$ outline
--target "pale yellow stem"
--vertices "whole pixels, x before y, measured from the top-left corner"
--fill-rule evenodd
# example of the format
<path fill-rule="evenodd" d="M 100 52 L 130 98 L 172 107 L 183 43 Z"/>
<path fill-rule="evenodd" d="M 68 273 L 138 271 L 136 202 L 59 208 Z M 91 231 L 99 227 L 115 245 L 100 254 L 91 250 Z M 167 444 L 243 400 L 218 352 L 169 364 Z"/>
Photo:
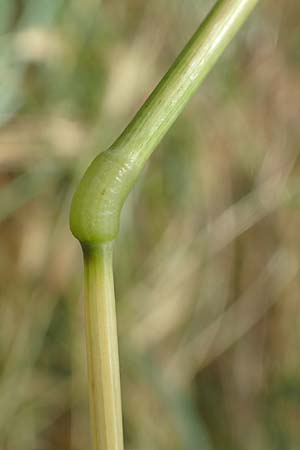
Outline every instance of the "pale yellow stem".
<path fill-rule="evenodd" d="M 112 243 L 109 242 L 84 249 L 86 294 L 86 330 L 88 365 L 90 393 L 90 408 L 93 446 L 94 450 L 123 450 L 123 442 L 122 419 L 118 348 L 114 289 L 112 267 Z"/>

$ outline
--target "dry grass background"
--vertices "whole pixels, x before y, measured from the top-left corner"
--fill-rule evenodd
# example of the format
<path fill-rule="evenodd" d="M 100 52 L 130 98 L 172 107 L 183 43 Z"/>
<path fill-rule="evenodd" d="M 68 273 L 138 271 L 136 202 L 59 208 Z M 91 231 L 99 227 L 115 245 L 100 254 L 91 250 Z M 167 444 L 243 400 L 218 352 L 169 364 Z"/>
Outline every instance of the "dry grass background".
<path fill-rule="evenodd" d="M 300 90 L 299 26 L 300 4 L 295 0 L 265 0 L 256 11 L 154 155 L 125 207 L 115 258 L 115 267 L 126 446 L 126 450 L 296 450 L 300 448 L 299 280 L 300 226 L 299 128 Z M 91 158 L 118 135 L 214 2 L 210 1 L 180 0 L 2 0 L 0 22 L 0 156 L 1 280 L 0 303 L 0 450 L 79 450 L 90 448 L 89 439 L 82 296 L 81 253 L 68 228 L 68 209 L 74 186 Z"/>

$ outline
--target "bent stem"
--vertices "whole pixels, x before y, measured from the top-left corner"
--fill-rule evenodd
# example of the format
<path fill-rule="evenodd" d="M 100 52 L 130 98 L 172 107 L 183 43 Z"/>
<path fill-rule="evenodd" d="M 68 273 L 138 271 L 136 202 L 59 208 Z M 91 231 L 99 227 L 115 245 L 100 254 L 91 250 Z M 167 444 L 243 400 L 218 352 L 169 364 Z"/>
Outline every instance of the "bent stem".
<path fill-rule="evenodd" d="M 113 244 L 109 242 L 87 248 L 83 247 L 85 272 L 85 293 L 86 299 L 85 306 L 88 367 L 91 421 L 93 445 L 95 450 L 123 450 L 122 418 L 119 367 L 118 347 L 114 290 L 112 266 L 112 258 Z"/>
<path fill-rule="evenodd" d="M 73 198 L 70 216 L 70 225 L 73 235 L 82 243 L 85 265 L 86 295 L 86 325 L 90 391 L 90 405 L 94 450 L 123 450 L 122 423 L 118 353 L 112 266 L 112 243 L 118 234 L 120 213 L 124 202 L 142 169 L 152 152 L 174 122 L 186 104 L 255 6 L 258 0 L 220 0 L 183 50 L 167 73 L 125 130 L 110 148 L 98 156 L 87 169 Z"/>
<path fill-rule="evenodd" d="M 118 234 L 120 215 L 123 204 L 151 154 L 176 119 L 205 77 L 246 19 L 258 0 L 220 0 L 215 6 L 180 54 L 167 73 L 121 135 L 109 149 L 99 154 L 91 164 L 84 175 L 74 196 L 71 209 L 70 223 L 73 234 L 82 242 L 102 242 L 114 240 Z"/>

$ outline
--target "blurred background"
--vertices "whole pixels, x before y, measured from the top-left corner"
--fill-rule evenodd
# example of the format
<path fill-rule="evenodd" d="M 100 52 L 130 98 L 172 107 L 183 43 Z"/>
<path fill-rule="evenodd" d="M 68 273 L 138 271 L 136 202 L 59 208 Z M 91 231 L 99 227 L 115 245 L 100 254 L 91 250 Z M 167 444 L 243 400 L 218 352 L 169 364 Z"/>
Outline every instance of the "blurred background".
<path fill-rule="evenodd" d="M 126 450 L 291 450 L 300 448 L 299 278 L 300 250 L 300 166 L 299 162 L 300 72 L 300 3 L 295 0 L 266 0 L 261 3 L 150 160 L 122 214 L 122 228 L 114 253 Z M 0 450 L 81 450 L 90 448 L 83 311 L 82 251 L 68 229 L 69 204 L 74 188 L 91 159 L 117 137 L 214 3 L 208 0 L 1 0 L 0 30 L 0 157 L 1 279 L 0 302 Z"/>

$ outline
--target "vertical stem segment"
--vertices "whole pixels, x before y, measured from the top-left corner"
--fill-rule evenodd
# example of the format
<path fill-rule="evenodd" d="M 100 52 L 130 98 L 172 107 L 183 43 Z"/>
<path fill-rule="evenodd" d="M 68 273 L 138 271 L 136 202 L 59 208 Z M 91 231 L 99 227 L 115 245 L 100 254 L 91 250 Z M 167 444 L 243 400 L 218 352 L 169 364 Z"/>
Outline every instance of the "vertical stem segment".
<path fill-rule="evenodd" d="M 90 405 L 92 432 L 92 436 L 94 443 L 94 450 L 123 450 L 122 418 L 120 384 L 118 347 L 114 290 L 112 266 L 112 258 L 113 242 L 108 242 L 83 249 L 85 266 L 85 281 L 86 301 L 85 305 L 88 366 L 90 397 Z"/>

